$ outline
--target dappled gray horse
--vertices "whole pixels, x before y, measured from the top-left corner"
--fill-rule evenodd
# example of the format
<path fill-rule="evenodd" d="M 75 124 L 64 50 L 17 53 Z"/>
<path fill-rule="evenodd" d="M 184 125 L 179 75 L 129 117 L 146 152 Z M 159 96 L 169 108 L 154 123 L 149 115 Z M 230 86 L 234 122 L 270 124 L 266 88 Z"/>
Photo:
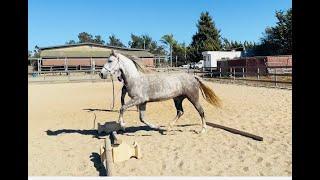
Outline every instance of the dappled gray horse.
<path fill-rule="evenodd" d="M 121 90 L 121 106 L 123 106 L 125 102 L 124 102 L 127 91 L 127 89 L 125 85 L 123 84 L 123 86 Z M 135 68 L 140 72 L 144 73 L 145 72 L 146 72 L 144 68 L 143 68 L 137 64 L 133 67 Z M 132 62 L 135 62 L 134 59 L 139 59 L 135 56 L 130 56 L 128 57 L 134 61 Z M 119 81 L 123 83 L 123 80 L 124 78 L 121 77 L 124 75 L 121 75 L 120 78 L 118 78 Z M 137 104 L 137 110 L 139 109 Z"/>
<path fill-rule="evenodd" d="M 123 78 L 120 78 L 124 75 L 121 75 L 117 77 L 118 80 L 123 83 L 123 85 L 121 89 L 121 99 L 120 97 L 121 102 L 121 106 L 123 106 L 125 102 L 123 101 L 125 101 L 125 97 L 127 92 L 127 89 L 123 82 Z M 143 73 L 145 72 L 145 68 L 144 70 L 143 68 L 139 66 L 135 66 L 135 68 L 139 71 Z M 137 59 L 137 57 L 135 56 L 128 56 L 132 59 Z M 101 78 L 104 78 L 100 75 L 102 75 L 101 73 L 99 74 Z M 139 109 L 137 104 L 137 106 L 137 112 Z M 114 107 L 114 104 L 113 105 L 112 107 Z M 113 102 L 114 103 L 114 99 Z"/>
<path fill-rule="evenodd" d="M 182 102 L 186 98 L 190 101 L 197 110 L 201 117 L 202 123 L 202 128 L 200 132 L 202 133 L 206 131 L 206 123 L 203 109 L 199 102 L 199 90 L 201 90 L 202 94 L 206 101 L 215 106 L 220 106 L 220 101 L 213 91 L 201 81 L 199 77 L 185 73 L 173 74 L 144 74 L 139 72 L 138 69 L 142 69 L 139 64 L 123 55 L 113 51 L 107 62 L 102 69 L 100 75 L 101 78 L 106 78 L 108 73 L 110 73 L 121 81 L 122 81 L 131 100 L 125 103 L 120 109 L 119 121 L 121 126 L 125 129 L 125 124 L 123 118 L 123 114 L 125 110 L 133 106 L 139 106 L 139 115 L 140 121 L 152 128 L 160 128 L 146 121 L 144 115 L 146 108 L 146 104 L 149 102 L 163 101 L 164 100 L 173 99 L 177 112 L 176 117 L 170 122 L 169 127 L 172 127 L 183 114 Z"/>

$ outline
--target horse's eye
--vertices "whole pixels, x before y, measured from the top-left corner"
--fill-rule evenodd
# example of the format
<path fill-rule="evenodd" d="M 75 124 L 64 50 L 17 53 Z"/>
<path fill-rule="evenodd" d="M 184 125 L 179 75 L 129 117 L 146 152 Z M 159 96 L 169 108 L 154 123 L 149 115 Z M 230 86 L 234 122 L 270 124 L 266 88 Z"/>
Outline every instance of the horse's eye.
<path fill-rule="evenodd" d="M 112 60 L 108 60 L 108 63 L 112 63 Z"/>

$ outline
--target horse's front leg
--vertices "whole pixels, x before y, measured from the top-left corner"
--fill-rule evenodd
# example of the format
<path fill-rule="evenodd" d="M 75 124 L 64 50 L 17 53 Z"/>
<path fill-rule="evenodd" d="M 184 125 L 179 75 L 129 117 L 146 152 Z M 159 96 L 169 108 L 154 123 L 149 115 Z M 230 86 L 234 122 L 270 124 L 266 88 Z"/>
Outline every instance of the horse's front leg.
<path fill-rule="evenodd" d="M 125 104 L 124 99 L 125 101 L 125 96 L 127 92 L 126 86 L 124 86 L 122 87 L 121 96 L 121 106 L 123 106 Z M 138 112 L 138 108 L 139 108 L 137 104 L 136 107 Z"/>
<path fill-rule="evenodd" d="M 122 87 L 121 96 L 121 106 L 123 106 L 125 104 L 124 99 L 125 101 L 125 97 L 127 90 L 125 86 Z"/>
<path fill-rule="evenodd" d="M 159 127 L 150 123 L 146 121 L 144 117 L 145 117 L 144 115 L 146 108 L 146 103 L 143 103 L 139 105 L 139 117 L 141 122 L 145 124 L 151 128 L 155 129 L 159 129 Z"/>
<path fill-rule="evenodd" d="M 121 126 L 124 131 L 125 127 L 125 123 L 123 119 L 123 115 L 125 110 L 133 106 L 135 106 L 141 104 L 143 101 L 141 99 L 137 98 L 134 98 L 130 100 L 120 108 L 119 121 Z"/>

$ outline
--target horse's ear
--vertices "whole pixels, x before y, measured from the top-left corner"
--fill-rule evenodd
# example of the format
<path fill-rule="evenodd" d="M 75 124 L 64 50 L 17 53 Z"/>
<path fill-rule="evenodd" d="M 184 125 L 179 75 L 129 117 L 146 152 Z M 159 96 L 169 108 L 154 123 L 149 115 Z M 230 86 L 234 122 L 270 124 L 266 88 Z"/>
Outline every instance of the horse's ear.
<path fill-rule="evenodd" d="M 115 53 L 115 52 L 112 48 L 111 53 L 111 55 L 116 56 Z"/>
<path fill-rule="evenodd" d="M 116 53 L 114 49 L 111 50 L 111 55 L 114 56 L 119 59 L 119 57 Z"/>

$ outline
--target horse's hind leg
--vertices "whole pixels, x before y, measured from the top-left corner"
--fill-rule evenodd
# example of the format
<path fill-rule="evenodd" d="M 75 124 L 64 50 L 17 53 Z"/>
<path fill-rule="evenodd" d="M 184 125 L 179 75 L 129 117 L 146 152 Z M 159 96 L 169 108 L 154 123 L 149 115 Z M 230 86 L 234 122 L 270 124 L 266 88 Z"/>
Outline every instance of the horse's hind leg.
<path fill-rule="evenodd" d="M 169 125 L 169 129 L 171 129 L 177 121 L 184 113 L 182 105 L 182 103 L 185 98 L 185 96 L 179 96 L 173 99 L 174 101 L 175 106 L 177 111 L 177 114 L 175 118 L 171 121 Z"/>
<path fill-rule="evenodd" d="M 198 133 L 204 133 L 206 130 L 206 122 L 203 108 L 202 107 L 199 102 L 199 96 L 198 94 L 192 97 L 193 98 L 188 98 L 188 99 L 194 106 L 197 110 L 201 118 L 202 124 L 202 128 L 200 132 Z"/>
<path fill-rule="evenodd" d="M 139 118 L 141 122 L 145 124 L 151 128 L 155 129 L 159 129 L 159 127 L 150 123 L 145 120 L 145 119 L 146 103 L 143 103 L 139 105 Z"/>

